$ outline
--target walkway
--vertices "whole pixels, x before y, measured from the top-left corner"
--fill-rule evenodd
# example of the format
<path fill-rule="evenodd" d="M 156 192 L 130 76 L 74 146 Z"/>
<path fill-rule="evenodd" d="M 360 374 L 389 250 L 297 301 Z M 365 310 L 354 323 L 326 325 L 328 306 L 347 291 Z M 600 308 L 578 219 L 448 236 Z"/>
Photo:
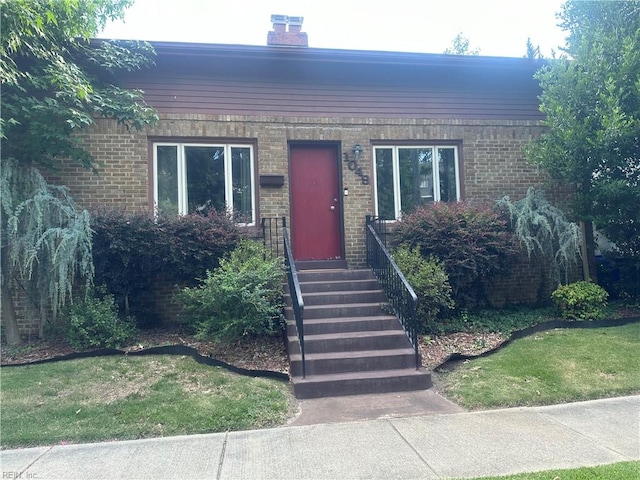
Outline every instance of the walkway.
<path fill-rule="evenodd" d="M 384 418 L 338 423 L 291 426 L 262 430 L 93 444 L 44 447 L 0 452 L 2 478 L 45 479 L 325 479 L 420 479 L 481 476 L 577 467 L 640 459 L 640 395 L 555 406 Z"/>

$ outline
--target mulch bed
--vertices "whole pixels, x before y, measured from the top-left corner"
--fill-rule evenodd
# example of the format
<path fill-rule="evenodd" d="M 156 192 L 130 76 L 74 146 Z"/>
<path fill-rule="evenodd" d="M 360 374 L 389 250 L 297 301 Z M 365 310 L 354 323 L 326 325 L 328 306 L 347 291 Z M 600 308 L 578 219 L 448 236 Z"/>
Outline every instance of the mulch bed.
<path fill-rule="evenodd" d="M 248 370 L 264 370 L 277 372 L 288 373 L 288 360 L 282 338 L 278 337 L 257 339 L 253 338 L 248 338 L 233 342 L 198 341 L 194 336 L 183 329 L 177 328 L 157 328 L 146 330 L 140 330 L 134 342 L 127 346 L 120 349 L 125 352 L 136 352 L 153 347 L 172 345 L 179 345 L 193 348 L 202 356 L 211 357 L 234 366 Z M 77 352 L 61 338 L 52 338 L 37 341 L 17 347 L 10 347 L 3 344 L 0 351 L 1 359 L 0 365 L 12 365 L 36 362 L 69 355 Z"/>
<path fill-rule="evenodd" d="M 129 353 L 141 352 L 152 347 L 171 345 L 178 345 L 192 348 L 201 356 L 215 359 L 240 369 L 252 371 L 267 371 L 288 374 L 289 368 L 283 337 L 261 338 L 247 338 L 230 342 L 200 341 L 181 327 L 140 330 L 134 342 L 120 350 Z M 638 310 L 630 310 L 626 312 L 619 312 L 620 319 L 597 322 L 569 322 L 561 320 L 555 320 L 518 332 L 508 337 L 498 333 L 456 333 L 438 336 L 426 337 L 419 346 L 423 365 L 427 370 L 434 370 L 452 358 L 472 357 L 490 353 L 509 341 L 541 330 L 556 328 L 594 327 L 627 323 L 638 320 Z M 58 337 L 36 341 L 16 347 L 10 347 L 4 344 L 0 345 L 0 365 L 17 365 L 43 361 L 70 355 L 77 352 L 62 339 Z"/>
<path fill-rule="evenodd" d="M 279 337 L 256 339 L 249 338 L 233 342 L 205 342 L 197 340 L 192 334 L 180 329 L 158 329 L 140 330 L 135 342 L 120 349 L 126 352 L 134 352 L 156 346 L 179 345 L 195 348 L 202 356 L 211 357 L 237 367 L 249 370 L 265 370 L 284 373 L 288 373 L 288 359 L 283 340 Z M 433 337 L 428 342 L 421 344 L 420 349 L 425 368 L 432 369 L 447 359 L 451 354 L 458 353 L 470 355 L 479 354 L 496 347 L 506 340 L 502 335 L 493 333 L 470 334 L 466 333 L 457 333 L 453 334 Z M 1 365 L 12 365 L 36 362 L 69 355 L 77 352 L 61 338 L 51 338 L 16 347 L 1 346 Z"/>
<path fill-rule="evenodd" d="M 419 346 L 423 366 L 428 370 L 432 370 L 438 367 L 454 354 L 459 354 L 469 356 L 479 355 L 495 349 L 505 342 L 507 338 L 501 334 L 497 333 L 454 333 L 446 335 L 435 336 L 425 340 Z"/>

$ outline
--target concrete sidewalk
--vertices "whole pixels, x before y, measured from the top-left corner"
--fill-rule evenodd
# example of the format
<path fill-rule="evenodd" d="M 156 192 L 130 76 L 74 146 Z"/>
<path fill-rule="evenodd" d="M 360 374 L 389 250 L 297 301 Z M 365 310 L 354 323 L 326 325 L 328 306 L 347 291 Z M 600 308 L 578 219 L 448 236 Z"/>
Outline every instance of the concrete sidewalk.
<path fill-rule="evenodd" d="M 351 479 L 398 479 L 470 477 L 588 466 L 640 459 L 640 395 L 554 406 L 404 417 L 389 417 L 355 422 L 282 427 L 272 429 L 106 443 L 44 447 L 0 452 L 2 478 L 45 479 Z"/>

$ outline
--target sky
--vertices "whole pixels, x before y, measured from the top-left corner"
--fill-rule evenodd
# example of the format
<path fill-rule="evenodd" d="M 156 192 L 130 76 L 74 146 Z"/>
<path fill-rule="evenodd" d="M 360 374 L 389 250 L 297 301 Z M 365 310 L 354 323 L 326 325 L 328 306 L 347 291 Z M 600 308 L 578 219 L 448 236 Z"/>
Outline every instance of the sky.
<path fill-rule="evenodd" d="M 98 37 L 103 38 L 250 45 L 266 45 L 267 32 L 272 29 L 271 14 L 305 17 L 301 30 L 308 34 L 310 47 L 325 48 L 406 52 L 441 53 L 450 46 L 457 34 L 461 33 L 470 40 L 470 48 L 479 50 L 480 55 L 520 57 L 525 55 L 527 38 L 540 47 L 542 54 L 547 57 L 564 45 L 565 33 L 557 25 L 556 13 L 560 11 L 562 0 L 297 0 L 137 0 L 127 11 L 124 21 L 110 23 Z"/>

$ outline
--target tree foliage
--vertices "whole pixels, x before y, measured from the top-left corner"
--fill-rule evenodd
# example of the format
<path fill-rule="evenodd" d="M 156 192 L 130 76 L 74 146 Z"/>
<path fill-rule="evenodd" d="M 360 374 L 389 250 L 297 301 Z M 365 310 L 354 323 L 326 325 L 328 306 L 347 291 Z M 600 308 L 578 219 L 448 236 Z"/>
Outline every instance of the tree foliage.
<path fill-rule="evenodd" d="M 640 133 L 640 1 L 589 1 L 567 0 L 560 15 L 561 26 L 569 32 L 565 53 L 569 56 L 552 62 L 536 74 L 542 88 L 541 109 L 546 115 L 545 124 L 549 130 L 530 145 L 526 152 L 528 159 L 548 172 L 553 181 L 576 188 L 570 207 L 570 213 L 583 220 L 592 221 L 611 240 L 624 255 L 638 258 L 640 254 Z"/>
<path fill-rule="evenodd" d="M 40 313 L 52 309 L 55 318 L 57 311 L 72 296 L 76 272 L 83 276 L 88 287 L 93 277 L 92 248 L 89 212 L 78 209 L 65 187 L 48 184 L 37 169 L 31 166 L 17 164 L 13 159 L 6 159 L 3 163 L 0 179 L 3 223 L 2 235 L 3 255 L 3 303 L 11 300 L 6 295 L 9 290 L 4 288 L 10 281 L 17 282 L 28 297 L 27 307 Z M 41 318 L 40 328 L 42 332 L 43 323 Z"/>
<path fill-rule="evenodd" d="M 55 311 L 72 293 L 74 274 L 79 273 L 89 282 L 93 271 L 91 260 L 91 236 L 88 213 L 78 211 L 64 186 L 47 185 L 38 168 L 56 169 L 60 160 L 66 159 L 98 172 L 92 155 L 80 145 L 76 133 L 93 124 L 97 117 L 112 118 L 126 127 L 139 129 L 157 120 L 157 113 L 144 103 L 141 92 L 124 89 L 116 85 L 116 74 L 152 65 L 152 48 L 144 42 L 95 42 L 90 40 L 109 20 L 121 18 L 131 0 L 0 0 L 0 78 L 2 82 L 1 98 L 0 135 L 2 139 L 2 297 L 3 319 L 9 343 L 17 343 L 19 338 L 9 279 L 17 280 L 27 293 L 32 293 L 42 313 L 50 306 Z"/>
<path fill-rule="evenodd" d="M 54 167 L 58 158 L 69 158 L 87 168 L 95 168 L 92 156 L 78 144 L 72 133 L 92 124 L 97 116 L 113 118 L 127 127 L 141 128 L 157 119 L 157 113 L 142 101 L 142 92 L 117 87 L 114 74 L 146 67 L 153 63 L 153 48 L 145 42 L 91 42 L 90 37 L 98 32 L 108 20 L 121 18 L 129 0 L 10 0 L 2 3 L 0 10 L 1 20 L 0 68 L 2 84 L 2 112 L 0 130 L 3 139 L 2 158 L 12 157 L 21 162 L 49 167 Z"/>
<path fill-rule="evenodd" d="M 480 49 L 476 48 L 471 48 L 470 40 L 460 31 L 453 40 L 451 46 L 444 50 L 443 54 L 458 55 L 471 55 L 476 56 L 480 54 Z"/>
<path fill-rule="evenodd" d="M 548 202 L 541 191 L 531 187 L 524 198 L 515 202 L 511 202 L 508 196 L 497 202 L 498 207 L 505 209 L 509 216 L 514 233 L 526 249 L 529 256 L 537 255 L 550 264 L 552 279 L 557 283 L 568 283 L 571 267 L 576 265 L 580 254 L 580 230 L 578 225 L 568 221 L 562 211 Z"/>
<path fill-rule="evenodd" d="M 526 42 L 526 52 L 523 58 L 535 59 L 539 59 L 543 58 L 539 45 L 534 45 L 529 36 Z"/>

